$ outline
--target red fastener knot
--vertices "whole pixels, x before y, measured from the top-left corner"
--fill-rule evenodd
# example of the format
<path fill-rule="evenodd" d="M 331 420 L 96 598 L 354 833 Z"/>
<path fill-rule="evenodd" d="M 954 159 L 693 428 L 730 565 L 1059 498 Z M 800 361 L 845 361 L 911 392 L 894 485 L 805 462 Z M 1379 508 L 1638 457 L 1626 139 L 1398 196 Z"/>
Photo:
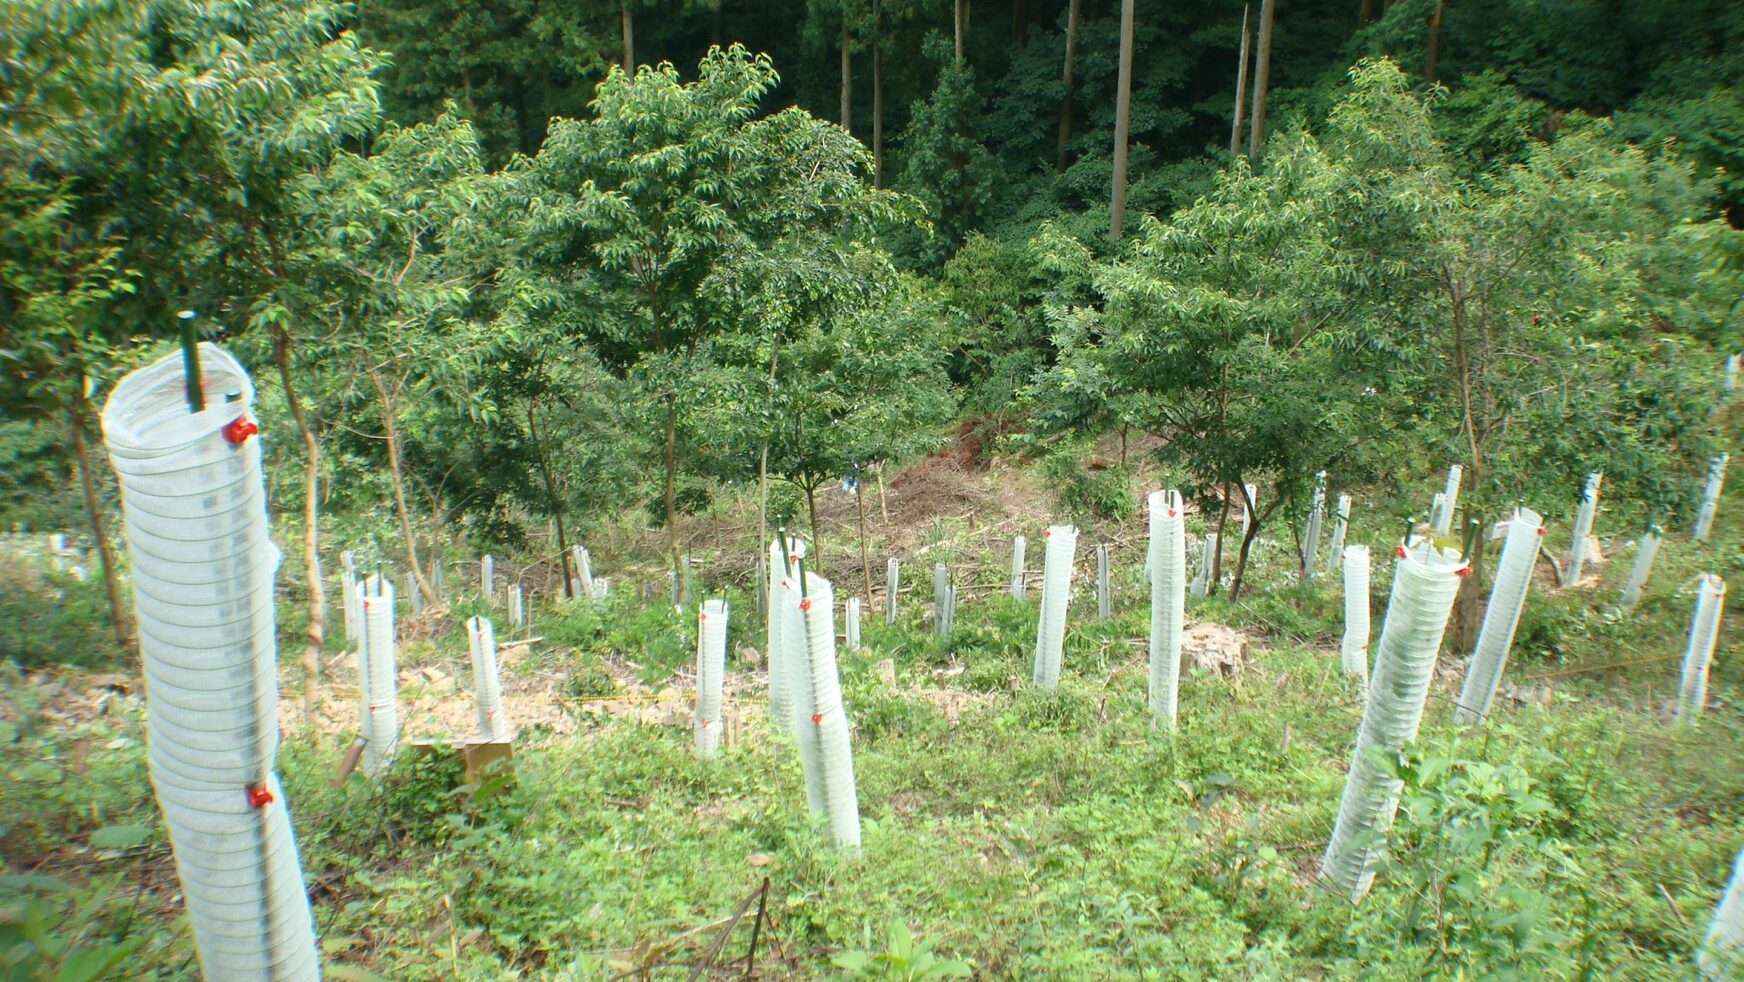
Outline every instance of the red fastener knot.
<path fill-rule="evenodd" d="M 246 441 L 249 437 L 259 432 L 257 424 L 246 416 L 242 416 L 225 425 L 221 431 L 223 438 L 230 443 L 239 445 Z"/>
<path fill-rule="evenodd" d="M 811 600 L 809 598 L 800 600 L 799 608 L 803 611 L 809 611 L 811 607 Z"/>
<path fill-rule="evenodd" d="M 1176 517 L 1177 513 L 1176 509 L 1170 508 L 1167 512 L 1167 517 Z"/>
<path fill-rule="evenodd" d="M 264 783 L 252 784 L 246 787 L 247 799 L 249 806 L 256 809 L 263 807 L 274 800 L 274 796 Z"/>
<path fill-rule="evenodd" d="M 1043 534 L 1044 538 L 1051 537 L 1051 530 L 1044 530 Z"/>
<path fill-rule="evenodd" d="M 1462 577 L 1469 575 L 1472 570 L 1472 566 L 1468 565 L 1455 571 L 1455 575 Z"/>
<path fill-rule="evenodd" d="M 821 724 L 822 716 L 819 714 L 814 713 L 811 717 L 811 721 L 815 724 Z"/>
<path fill-rule="evenodd" d="M 1407 551 L 1403 545 L 1397 545 L 1395 548 L 1395 552 L 1398 558 L 1406 558 L 1407 554 Z"/>
<path fill-rule="evenodd" d="M 1537 530 L 1537 534 L 1541 536 L 1545 534 L 1545 528 L 1540 526 Z"/>

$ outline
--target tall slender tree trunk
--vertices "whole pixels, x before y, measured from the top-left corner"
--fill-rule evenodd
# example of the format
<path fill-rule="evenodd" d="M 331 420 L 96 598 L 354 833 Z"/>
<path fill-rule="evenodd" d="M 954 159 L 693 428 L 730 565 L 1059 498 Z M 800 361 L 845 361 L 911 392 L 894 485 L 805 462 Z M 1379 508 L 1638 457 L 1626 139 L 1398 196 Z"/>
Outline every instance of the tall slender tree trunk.
<path fill-rule="evenodd" d="M 1130 116 L 1134 14 L 1135 0 L 1122 0 L 1121 11 L 1113 164 L 1113 182 L 1110 224 L 1111 237 L 1118 240 L 1121 235 L 1125 210 Z"/>
<path fill-rule="evenodd" d="M 1023 43 L 1026 31 L 1028 17 L 1025 0 L 1012 0 L 1012 29 L 1011 42 L 1014 47 L 1020 47 Z"/>
<path fill-rule="evenodd" d="M 1212 552 L 1207 588 L 1208 594 L 1215 594 L 1221 577 L 1221 567 L 1227 523 L 1231 510 L 1230 483 L 1225 482 L 1222 489 L 1222 503 L 1217 524 L 1217 543 Z"/>
<path fill-rule="evenodd" d="M 413 530 L 405 495 L 402 465 L 397 426 L 397 394 L 390 393 L 377 370 L 370 369 L 369 374 L 378 395 L 389 459 L 391 485 L 394 495 L 396 512 L 408 561 L 408 573 L 427 604 L 435 605 L 438 601 L 420 566 Z"/>
<path fill-rule="evenodd" d="M 759 526 L 758 549 L 766 550 L 769 537 L 767 518 L 768 490 L 768 439 L 766 435 L 761 442 L 758 475 L 759 507 Z"/>
<path fill-rule="evenodd" d="M 844 130 L 852 131 L 852 69 L 849 28 L 845 16 L 840 33 L 840 124 Z"/>
<path fill-rule="evenodd" d="M 1480 626 L 1485 593 L 1483 568 L 1484 536 L 1480 534 L 1474 537 L 1471 553 L 1467 558 L 1472 571 L 1462 578 L 1456 595 L 1453 618 L 1455 631 L 1454 644 L 1458 651 L 1469 652 L 1474 647 Z M 1476 516 L 1468 504 L 1463 511 L 1468 524 Z M 1463 539 L 1463 532 L 1456 526 L 1453 531 Z"/>
<path fill-rule="evenodd" d="M 1374 6 L 1374 0 L 1361 0 L 1357 16 L 1357 27 L 1365 26 L 1371 22 L 1373 18 Z"/>
<path fill-rule="evenodd" d="M 970 17 L 970 0 L 954 0 L 953 8 L 954 52 L 955 61 L 960 64 L 965 60 L 965 37 Z"/>
<path fill-rule="evenodd" d="M 569 552 L 562 504 L 559 498 L 547 448 L 539 434 L 536 419 L 536 400 L 529 399 L 527 410 L 529 434 L 534 444 L 553 517 L 562 571 L 562 593 L 567 598 L 574 598 L 572 583 L 572 559 Z"/>
<path fill-rule="evenodd" d="M 1438 0 L 1430 17 L 1426 45 L 1424 74 L 1428 83 L 1434 86 L 1438 81 L 1438 72 L 1439 50 L 1445 0 Z"/>
<path fill-rule="evenodd" d="M 815 497 L 815 487 L 808 483 L 805 488 L 812 535 L 812 568 L 821 576 L 827 576 L 824 561 L 824 551 Z"/>
<path fill-rule="evenodd" d="M 1258 530 L 1271 515 L 1275 512 L 1283 500 L 1274 494 L 1270 503 L 1264 513 L 1256 512 L 1253 507 L 1253 500 L 1247 495 L 1246 484 L 1241 475 L 1237 475 L 1236 482 L 1241 489 L 1246 511 L 1251 517 L 1247 524 L 1238 557 L 1237 565 L 1230 592 L 1230 601 L 1239 600 L 1243 587 L 1252 544 L 1257 537 Z"/>
<path fill-rule="evenodd" d="M 274 359 L 288 407 L 303 443 L 304 467 L 303 553 L 306 586 L 309 592 L 308 624 L 302 661 L 305 674 L 304 691 L 305 715 L 313 715 L 318 694 L 320 655 L 324 647 L 325 613 L 325 596 L 319 549 L 319 481 L 320 449 L 318 439 L 309 423 L 292 380 L 290 353 L 291 341 L 287 332 L 281 328 L 273 330 Z"/>
<path fill-rule="evenodd" d="M 633 74 L 635 70 L 633 13 L 628 3 L 621 3 L 622 68 L 627 73 Z"/>
<path fill-rule="evenodd" d="M 1276 0 L 1263 0 L 1257 42 L 1254 72 L 1254 84 L 1248 152 L 1251 160 L 1257 161 L 1261 154 L 1264 142 L 1271 49 Z"/>
<path fill-rule="evenodd" d="M 675 576 L 682 576 L 683 566 L 677 522 L 676 497 L 676 394 L 668 392 L 665 397 L 666 408 L 664 462 L 665 466 L 664 495 L 664 505 L 672 567 Z"/>
<path fill-rule="evenodd" d="M 874 188 L 883 188 L 885 163 L 883 141 L 883 100 L 882 47 L 876 32 L 872 41 L 872 149 L 874 161 Z"/>
<path fill-rule="evenodd" d="M 1249 39 L 1248 18 L 1251 5 L 1244 5 L 1244 9 L 1239 50 L 1237 84 L 1234 103 L 1230 149 L 1232 157 L 1241 154 L 1242 138 L 1242 127 L 1249 59 Z"/>
<path fill-rule="evenodd" d="M 130 645 L 130 632 L 121 597 L 113 550 L 104 525 L 84 432 L 84 381 L 82 377 L 76 381 L 79 387 L 68 404 L 68 419 L 71 441 L 88 519 L 99 555 L 113 629 L 118 642 L 124 649 Z"/>
<path fill-rule="evenodd" d="M 863 497 L 863 483 L 857 471 L 855 477 L 855 495 L 857 511 L 860 553 L 866 602 L 870 604 L 873 593 L 868 551 L 865 509 Z"/>
<path fill-rule="evenodd" d="M 1059 112 L 1056 163 L 1056 171 L 1064 174 L 1068 163 L 1068 147 L 1072 132 L 1075 58 L 1082 0 L 1069 0 L 1066 46 L 1063 64 L 1063 79 L 1064 89 Z"/>

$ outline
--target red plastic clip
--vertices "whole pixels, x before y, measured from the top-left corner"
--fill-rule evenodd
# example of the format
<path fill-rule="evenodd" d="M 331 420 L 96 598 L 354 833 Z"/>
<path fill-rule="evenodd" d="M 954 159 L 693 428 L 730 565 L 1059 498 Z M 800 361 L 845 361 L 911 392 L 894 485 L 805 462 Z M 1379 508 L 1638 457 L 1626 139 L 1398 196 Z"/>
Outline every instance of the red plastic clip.
<path fill-rule="evenodd" d="M 1051 537 L 1051 529 L 1047 529 L 1049 530 L 1044 530 L 1043 534 L 1044 538 Z"/>
<path fill-rule="evenodd" d="M 700 622 L 706 621 L 706 612 L 699 612 L 698 618 Z"/>
<path fill-rule="evenodd" d="M 699 722 L 700 727 L 706 729 L 710 721 L 706 719 L 704 719 Z"/>
<path fill-rule="evenodd" d="M 809 598 L 800 600 L 799 608 L 803 611 L 808 611 L 811 607 L 811 600 Z"/>
<path fill-rule="evenodd" d="M 257 424 L 246 416 L 242 416 L 225 425 L 221 431 L 224 438 L 230 443 L 239 445 L 246 441 L 249 437 L 259 432 Z"/>
<path fill-rule="evenodd" d="M 1167 512 L 1167 517 L 1175 517 L 1177 514 L 1177 510 L 1173 508 L 1169 508 Z"/>
<path fill-rule="evenodd" d="M 815 724 L 821 724 L 822 716 L 819 714 L 814 713 L 811 717 L 811 721 Z"/>
<path fill-rule="evenodd" d="M 1462 577 L 1469 575 L 1472 570 L 1472 566 L 1468 565 L 1455 571 L 1455 575 Z"/>
<path fill-rule="evenodd" d="M 249 806 L 256 809 L 263 807 L 274 800 L 274 796 L 265 784 L 254 784 L 246 786 L 247 799 Z"/>
<path fill-rule="evenodd" d="M 1407 551 L 1403 545 L 1396 545 L 1395 550 L 1396 556 L 1399 558 L 1406 558 L 1407 554 Z"/>
<path fill-rule="evenodd" d="M 1537 534 L 1541 536 L 1545 534 L 1545 528 L 1540 526 L 1537 530 Z"/>

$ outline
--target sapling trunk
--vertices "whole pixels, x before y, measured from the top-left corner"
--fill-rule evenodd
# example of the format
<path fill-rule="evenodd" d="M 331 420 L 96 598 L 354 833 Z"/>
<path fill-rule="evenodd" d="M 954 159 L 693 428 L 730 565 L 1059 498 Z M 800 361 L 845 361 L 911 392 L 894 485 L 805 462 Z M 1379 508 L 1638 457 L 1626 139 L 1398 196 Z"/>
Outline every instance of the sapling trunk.
<path fill-rule="evenodd" d="M 1185 552 L 1184 509 L 1178 491 L 1155 491 L 1148 496 L 1150 603 L 1148 700 L 1153 728 L 1173 730 L 1176 725 L 1185 593 Z"/>
<path fill-rule="evenodd" d="M 318 693 L 320 654 L 323 649 L 326 619 L 325 589 L 320 562 L 318 529 L 320 448 L 318 440 L 304 413 L 301 401 L 291 379 L 290 338 L 282 327 L 275 327 L 273 334 L 274 359 L 289 410 L 303 443 L 304 455 L 303 551 L 306 587 L 309 591 L 308 620 L 302 663 L 304 671 L 304 714 L 313 714 Z"/>
<path fill-rule="evenodd" d="M 1390 828 L 1402 782 L 1384 772 L 1376 759 L 1394 756 L 1417 735 L 1437 655 L 1462 573 L 1467 568 L 1464 558 L 1447 555 L 1426 544 L 1417 555 L 1399 547 L 1392 590 L 1375 659 L 1376 663 L 1335 826 L 1321 863 L 1321 875 L 1338 891 L 1356 901 L 1368 892 L 1380 857 L 1378 840 Z"/>
<path fill-rule="evenodd" d="M 130 643 L 130 636 L 111 544 L 103 522 L 84 433 L 82 406 L 85 398 L 81 390 L 68 404 L 69 426 L 76 466 L 78 470 L 86 513 L 99 554 L 112 627 L 118 643 L 125 649 Z M 307 704 L 312 706 L 313 694 L 307 696 Z M 305 657 L 305 670 L 308 671 L 308 661 Z"/>

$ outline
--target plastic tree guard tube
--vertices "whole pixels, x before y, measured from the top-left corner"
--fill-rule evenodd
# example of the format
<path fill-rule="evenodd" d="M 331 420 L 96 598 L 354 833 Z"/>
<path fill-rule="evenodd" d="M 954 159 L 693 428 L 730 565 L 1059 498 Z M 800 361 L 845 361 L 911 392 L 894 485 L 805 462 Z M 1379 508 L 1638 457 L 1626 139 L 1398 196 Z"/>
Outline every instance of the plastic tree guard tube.
<path fill-rule="evenodd" d="M 1147 692 L 1153 727 L 1171 731 L 1176 725 L 1185 595 L 1185 545 L 1184 512 L 1181 496 L 1174 490 L 1152 492 L 1148 497 L 1150 594 L 1149 669 Z"/>
<path fill-rule="evenodd" d="M 1057 684 L 1061 668 L 1063 645 L 1077 533 L 1073 526 L 1051 526 L 1044 534 L 1047 539 L 1044 556 L 1044 574 L 1036 643 L 1033 659 L 1033 684 L 1040 688 L 1052 690 Z"/>
<path fill-rule="evenodd" d="M 1471 724 L 1487 715 L 1503 673 L 1524 605 L 1544 529 L 1541 516 L 1530 509 L 1517 509 L 1510 521 L 1498 564 L 1495 579 L 1477 639 L 1469 661 L 1454 716 L 1456 722 Z"/>
<path fill-rule="evenodd" d="M 697 677 L 694 714 L 695 748 L 698 755 L 704 757 L 713 756 L 718 750 L 721 737 L 724 668 L 728 621 L 728 606 L 724 600 L 712 599 L 705 601 L 698 615 Z"/>

